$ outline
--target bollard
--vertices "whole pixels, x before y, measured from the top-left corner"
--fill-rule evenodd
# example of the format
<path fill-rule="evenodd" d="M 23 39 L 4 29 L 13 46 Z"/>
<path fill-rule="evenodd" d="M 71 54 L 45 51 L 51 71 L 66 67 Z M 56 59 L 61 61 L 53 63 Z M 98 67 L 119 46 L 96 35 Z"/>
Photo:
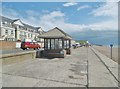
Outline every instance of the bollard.
<path fill-rule="evenodd" d="M 111 60 L 112 58 L 112 50 L 113 44 L 110 44 L 111 50 Z"/>

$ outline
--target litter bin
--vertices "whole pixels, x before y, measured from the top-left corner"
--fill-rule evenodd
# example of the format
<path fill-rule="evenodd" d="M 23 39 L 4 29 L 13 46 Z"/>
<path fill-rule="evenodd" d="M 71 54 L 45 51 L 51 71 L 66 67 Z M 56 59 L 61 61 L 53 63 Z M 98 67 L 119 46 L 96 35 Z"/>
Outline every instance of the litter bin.
<path fill-rule="evenodd" d="M 40 58 L 44 57 L 44 53 L 42 49 L 42 51 L 38 50 L 36 53 L 36 58 Z"/>
<path fill-rule="evenodd" d="M 66 49 L 66 54 L 70 54 L 69 55 L 71 54 L 71 50 L 70 49 Z"/>

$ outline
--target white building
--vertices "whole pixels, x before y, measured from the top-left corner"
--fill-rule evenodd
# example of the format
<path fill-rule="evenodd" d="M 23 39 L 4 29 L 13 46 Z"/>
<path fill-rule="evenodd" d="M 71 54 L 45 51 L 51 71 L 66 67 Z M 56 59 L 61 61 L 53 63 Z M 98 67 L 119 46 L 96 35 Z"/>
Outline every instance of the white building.
<path fill-rule="evenodd" d="M 38 36 L 39 35 L 43 34 L 44 32 L 42 28 L 40 27 L 35 27 L 24 23 L 19 19 L 14 20 L 1 16 L 2 20 L 1 22 L 0 35 L 0 39 L 3 40 L 12 41 L 16 41 L 20 40 L 21 41 L 25 39 L 29 39 L 37 41 L 41 41 L 39 42 L 43 41 L 43 39 L 39 39 Z"/>

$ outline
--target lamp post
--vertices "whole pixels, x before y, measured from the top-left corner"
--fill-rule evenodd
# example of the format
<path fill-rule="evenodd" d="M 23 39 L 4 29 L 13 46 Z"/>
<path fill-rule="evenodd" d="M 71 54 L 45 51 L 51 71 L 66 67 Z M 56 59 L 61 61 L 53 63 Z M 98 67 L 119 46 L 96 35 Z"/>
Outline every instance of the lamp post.
<path fill-rule="evenodd" d="M 111 50 L 111 60 L 112 58 L 112 50 L 113 44 L 110 44 Z"/>

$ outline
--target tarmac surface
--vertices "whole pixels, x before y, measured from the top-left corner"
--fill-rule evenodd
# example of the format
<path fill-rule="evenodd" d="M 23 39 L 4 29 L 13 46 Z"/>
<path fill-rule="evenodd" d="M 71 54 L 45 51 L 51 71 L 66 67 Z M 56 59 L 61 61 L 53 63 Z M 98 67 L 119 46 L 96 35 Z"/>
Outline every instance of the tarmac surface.
<path fill-rule="evenodd" d="M 2 68 L 2 86 L 5 87 L 87 87 L 85 88 L 92 87 L 118 87 L 119 80 L 118 77 L 118 64 L 112 60 L 102 54 L 96 50 L 90 47 L 89 48 L 85 47 L 79 47 L 81 48 L 73 49 L 72 50 L 72 54 L 70 55 L 68 55 L 64 58 L 45 59 L 41 58 L 33 59 L 28 59 L 24 61 L 17 63 L 7 65 L 3 65 Z"/>

